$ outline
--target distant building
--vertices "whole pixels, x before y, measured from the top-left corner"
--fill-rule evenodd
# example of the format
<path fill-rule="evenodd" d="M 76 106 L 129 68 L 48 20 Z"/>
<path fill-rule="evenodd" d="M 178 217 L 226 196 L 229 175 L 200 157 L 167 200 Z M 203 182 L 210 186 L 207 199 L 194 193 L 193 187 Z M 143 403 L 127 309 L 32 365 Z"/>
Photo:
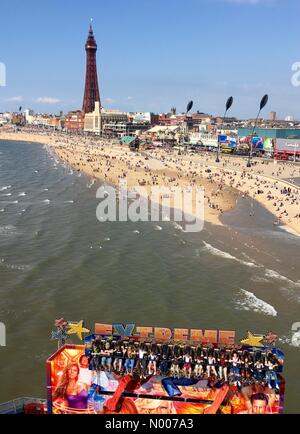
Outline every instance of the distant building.
<path fill-rule="evenodd" d="M 179 126 L 167 126 L 158 125 L 154 126 L 145 132 L 145 138 L 149 139 L 152 141 L 158 141 L 162 143 L 162 142 L 173 141 L 178 140 L 181 127 Z"/>
<path fill-rule="evenodd" d="M 63 116 L 51 116 L 48 121 L 48 126 L 57 130 L 59 130 L 63 129 L 65 124 L 65 120 Z"/>
<path fill-rule="evenodd" d="M 127 113 L 114 109 L 106 109 L 102 108 L 101 112 L 103 125 L 110 123 L 115 123 L 119 122 L 121 123 L 125 123 L 129 121 Z"/>
<path fill-rule="evenodd" d="M 95 103 L 95 108 L 93 112 L 87 113 L 85 114 L 84 119 L 84 131 L 87 132 L 91 132 L 95 134 L 100 134 L 102 129 L 101 114 L 100 104 L 98 100 Z"/>
<path fill-rule="evenodd" d="M 20 126 L 24 126 L 26 123 L 25 115 L 21 113 L 13 113 L 12 115 L 11 122 L 13 125 Z"/>
<path fill-rule="evenodd" d="M 84 128 L 84 114 L 83 112 L 78 110 L 79 111 L 72 111 L 67 114 L 65 118 L 65 129 L 70 132 L 82 131 Z"/>
<path fill-rule="evenodd" d="M 281 138 L 284 139 L 292 138 L 299 139 L 300 137 L 300 129 L 294 128 L 256 128 L 255 132 L 255 136 L 257 137 L 277 139 Z M 238 136 L 241 137 L 248 137 L 252 134 L 253 128 L 238 128 Z"/>
<path fill-rule="evenodd" d="M 210 123 L 212 120 L 213 119 L 212 116 L 210 116 L 204 113 L 197 112 L 192 114 L 192 121 L 195 127 L 195 125 L 197 125 L 201 124 Z"/>
<path fill-rule="evenodd" d="M 111 122 L 107 123 L 103 124 L 102 134 L 107 137 L 114 137 L 121 138 L 125 136 L 132 136 L 140 134 L 143 131 L 149 129 L 149 125 L 145 124 L 140 124 L 129 122 Z"/>
<path fill-rule="evenodd" d="M 106 109 L 100 107 L 100 104 L 97 100 L 95 103 L 95 109 L 93 112 L 85 114 L 84 127 L 84 131 L 89 132 L 100 135 L 103 128 L 105 124 L 127 123 L 128 119 L 127 114 L 118 110 L 114 110 Z"/>
<path fill-rule="evenodd" d="M 34 111 L 30 109 L 26 109 L 24 112 L 25 117 L 26 121 L 26 124 L 30 125 L 34 123 L 35 116 Z"/>
<path fill-rule="evenodd" d="M 232 124 L 237 122 L 237 119 L 233 117 L 228 117 L 224 118 L 222 117 L 218 117 L 216 118 L 215 119 L 215 123 L 218 124 Z"/>
<path fill-rule="evenodd" d="M 28 115 L 27 118 L 27 123 L 30 124 L 37 126 L 44 127 L 48 127 L 49 123 L 50 116 L 46 114 L 34 114 L 32 115 Z"/>
<path fill-rule="evenodd" d="M 142 123 L 153 125 L 154 125 L 158 124 L 159 120 L 159 116 L 154 114 L 150 112 L 138 112 L 132 113 L 132 112 L 128 114 L 128 119 L 130 122 L 137 123 L 141 124 Z"/>
<path fill-rule="evenodd" d="M 12 113 L 0 113 L 0 125 L 3 125 L 8 123 L 11 122 L 12 115 L 10 114 Z"/>
<path fill-rule="evenodd" d="M 285 120 L 285 121 L 290 122 L 294 122 L 294 117 L 290 115 L 286 117 Z"/>
<path fill-rule="evenodd" d="M 277 117 L 277 113 L 273 111 L 272 110 L 269 114 L 269 119 L 272 121 L 276 121 Z"/>
<path fill-rule="evenodd" d="M 192 115 L 188 114 L 189 115 L 183 114 L 171 115 L 171 116 L 167 114 L 159 114 L 158 124 L 164 126 L 180 126 L 178 125 L 184 126 L 187 128 L 191 128 L 193 125 Z"/>

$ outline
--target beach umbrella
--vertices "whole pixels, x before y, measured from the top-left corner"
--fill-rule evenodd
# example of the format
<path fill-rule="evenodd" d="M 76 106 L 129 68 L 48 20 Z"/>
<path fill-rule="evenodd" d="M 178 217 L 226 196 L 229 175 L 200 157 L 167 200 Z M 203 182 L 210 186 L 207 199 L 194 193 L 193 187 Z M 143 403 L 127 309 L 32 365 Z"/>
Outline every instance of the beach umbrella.
<path fill-rule="evenodd" d="M 256 118 L 254 126 L 252 132 L 250 140 L 249 156 L 248 157 L 247 167 L 251 167 L 251 161 L 253 148 L 252 143 L 253 136 L 256 129 L 257 124 L 258 120 L 261 110 L 265 107 L 267 103 L 269 98 L 267 94 L 265 94 L 262 98 L 260 102 L 259 110 Z"/>
<path fill-rule="evenodd" d="M 265 95 L 264 95 L 260 103 L 260 111 L 265 107 L 268 101 L 268 97 L 269 98 L 267 94 Z"/>
<path fill-rule="evenodd" d="M 226 103 L 226 108 L 225 115 L 226 113 L 231 107 L 233 103 L 233 97 L 231 97 L 233 96 L 229 97 Z"/>
<path fill-rule="evenodd" d="M 192 109 L 193 105 L 193 101 L 190 101 L 187 106 L 186 113 L 187 113 Z"/>
<path fill-rule="evenodd" d="M 192 109 L 193 105 L 193 101 L 192 100 L 187 104 L 186 113 L 186 114 Z M 184 143 L 184 139 L 183 132 L 181 132 L 181 136 L 183 140 Z M 179 150 L 178 154 L 181 155 L 181 151 L 179 146 Z"/>
<path fill-rule="evenodd" d="M 227 112 L 231 107 L 233 103 L 233 98 L 232 96 L 228 98 L 226 102 L 225 111 L 223 119 L 223 121 L 225 120 Z M 216 161 L 217 163 L 220 162 L 219 156 L 220 152 L 220 142 L 218 137 L 218 143 L 217 154 Z"/>

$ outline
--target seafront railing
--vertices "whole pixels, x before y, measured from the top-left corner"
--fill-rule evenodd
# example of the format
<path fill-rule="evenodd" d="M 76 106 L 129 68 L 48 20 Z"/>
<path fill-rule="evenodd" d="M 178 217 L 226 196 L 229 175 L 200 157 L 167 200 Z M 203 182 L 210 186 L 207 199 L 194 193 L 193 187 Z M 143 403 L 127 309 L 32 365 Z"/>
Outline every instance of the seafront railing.
<path fill-rule="evenodd" d="M 18 414 L 23 413 L 25 404 L 31 404 L 33 403 L 37 405 L 42 404 L 46 404 L 47 402 L 46 400 L 38 398 L 22 397 L 0 404 L 0 414 Z"/>

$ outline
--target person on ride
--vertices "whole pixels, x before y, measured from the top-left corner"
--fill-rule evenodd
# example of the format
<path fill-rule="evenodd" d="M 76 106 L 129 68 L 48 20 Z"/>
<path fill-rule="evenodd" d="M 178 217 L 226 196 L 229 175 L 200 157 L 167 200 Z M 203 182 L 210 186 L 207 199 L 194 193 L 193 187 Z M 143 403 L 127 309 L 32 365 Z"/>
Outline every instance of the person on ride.
<path fill-rule="evenodd" d="M 218 357 L 218 362 L 219 370 L 218 368 L 219 373 L 219 377 L 222 381 L 223 378 L 226 383 L 228 380 L 227 372 L 228 366 L 228 357 L 225 352 L 224 350 L 221 350 Z"/>
<path fill-rule="evenodd" d="M 210 351 L 209 351 L 207 359 L 207 367 L 206 374 L 207 372 L 207 377 L 210 378 L 211 374 L 214 374 L 217 378 L 216 364 L 216 360 L 215 355 L 213 350 L 212 350 Z"/>
<path fill-rule="evenodd" d="M 113 349 L 110 342 L 106 340 L 104 348 L 101 353 L 102 357 L 101 361 L 101 365 L 104 370 L 108 369 L 109 373 L 111 370 Z"/>
<path fill-rule="evenodd" d="M 136 351 L 132 345 L 130 345 L 127 350 L 126 358 L 124 368 L 125 366 L 126 372 L 126 373 L 132 375 L 135 364 Z"/>
<path fill-rule="evenodd" d="M 183 356 L 183 360 L 184 364 L 183 367 L 183 375 L 188 378 L 191 378 L 192 368 L 192 357 L 188 349 L 187 348 Z"/>
<path fill-rule="evenodd" d="M 237 352 L 238 351 L 233 351 L 230 361 L 231 365 L 231 369 L 232 381 L 235 386 L 241 386 L 240 377 L 240 370 L 241 360 Z"/>
<path fill-rule="evenodd" d="M 118 343 L 115 348 L 113 354 L 113 368 L 115 372 L 121 373 L 122 369 L 123 361 L 123 348 L 121 344 L 122 343 Z"/>

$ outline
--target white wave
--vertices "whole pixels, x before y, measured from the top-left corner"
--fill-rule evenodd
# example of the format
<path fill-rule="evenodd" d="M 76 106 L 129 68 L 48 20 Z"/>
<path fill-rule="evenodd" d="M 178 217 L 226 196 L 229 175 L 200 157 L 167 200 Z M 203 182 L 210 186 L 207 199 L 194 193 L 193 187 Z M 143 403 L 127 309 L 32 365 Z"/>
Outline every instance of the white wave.
<path fill-rule="evenodd" d="M 138 234 L 140 234 L 140 231 L 136 230 L 134 230 L 133 233 Z"/>
<path fill-rule="evenodd" d="M 24 264 L 19 265 L 6 263 L 4 259 L 2 258 L 0 261 L 0 266 L 4 267 L 8 269 L 14 270 L 25 271 L 30 270 L 32 267 L 28 265 L 22 265 Z"/>
<path fill-rule="evenodd" d="M 74 202 L 74 200 L 70 200 L 68 201 L 64 201 L 64 203 L 69 203 L 73 204 Z"/>
<path fill-rule="evenodd" d="M 175 222 L 173 222 L 173 224 L 174 228 L 182 232 L 186 232 L 185 231 L 182 226 Z"/>
<path fill-rule="evenodd" d="M 158 225 L 155 225 L 155 229 L 159 231 L 163 230 L 162 229 L 162 227 Z"/>
<path fill-rule="evenodd" d="M 44 189 L 42 190 L 44 191 L 48 191 L 50 189 L 46 188 Z"/>
<path fill-rule="evenodd" d="M 90 189 L 95 183 L 95 180 L 93 179 L 90 184 L 87 184 L 86 187 Z"/>
<path fill-rule="evenodd" d="M 0 226 L 0 235 L 7 235 L 16 233 L 16 227 L 12 225 L 7 225 L 5 226 Z"/>
<path fill-rule="evenodd" d="M 269 280 L 267 278 L 256 275 L 255 275 L 251 277 L 251 280 L 255 282 L 269 282 Z"/>
<path fill-rule="evenodd" d="M 19 196 L 26 196 L 26 192 L 22 192 L 17 195 Z"/>
<path fill-rule="evenodd" d="M 258 265 L 253 262 L 247 262 L 240 259 L 234 256 L 227 252 L 225 252 L 214 247 L 208 243 L 207 244 L 204 240 L 203 242 L 205 247 L 204 248 L 210 253 L 216 256 L 222 257 L 222 258 L 234 260 L 244 265 L 251 267 L 259 267 Z"/>
<path fill-rule="evenodd" d="M 265 271 L 265 275 L 268 277 L 276 279 L 283 281 L 285 281 L 293 285 L 300 286 L 300 284 L 297 280 L 297 282 L 295 282 L 292 280 L 271 269 L 266 269 Z"/>
<path fill-rule="evenodd" d="M 0 192 L 6 191 L 7 190 L 11 188 L 13 186 L 9 185 L 8 186 L 4 186 L 0 188 Z"/>
<path fill-rule="evenodd" d="M 110 241 L 110 238 L 108 237 L 103 240 L 105 241 Z"/>
<path fill-rule="evenodd" d="M 5 212 L 5 209 L 0 209 L 0 212 Z"/>
<path fill-rule="evenodd" d="M 8 193 L 1 195 L 7 197 L 12 196 L 12 193 Z"/>
<path fill-rule="evenodd" d="M 40 171 L 36 170 L 35 169 L 34 173 L 38 173 Z"/>
<path fill-rule="evenodd" d="M 48 204 L 50 203 L 50 200 L 48 199 L 46 199 L 41 202 Z"/>
<path fill-rule="evenodd" d="M 235 302 L 238 310 L 243 310 L 252 311 L 260 313 L 271 316 L 277 316 L 277 312 L 273 306 L 255 296 L 256 295 L 252 293 L 243 289 L 240 289 L 240 292 Z"/>

